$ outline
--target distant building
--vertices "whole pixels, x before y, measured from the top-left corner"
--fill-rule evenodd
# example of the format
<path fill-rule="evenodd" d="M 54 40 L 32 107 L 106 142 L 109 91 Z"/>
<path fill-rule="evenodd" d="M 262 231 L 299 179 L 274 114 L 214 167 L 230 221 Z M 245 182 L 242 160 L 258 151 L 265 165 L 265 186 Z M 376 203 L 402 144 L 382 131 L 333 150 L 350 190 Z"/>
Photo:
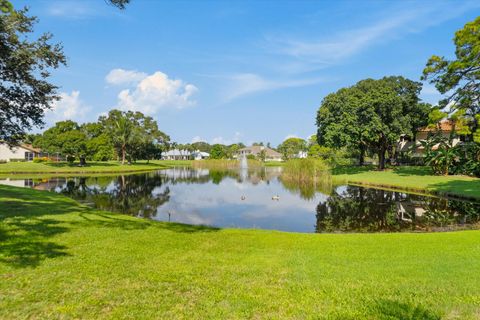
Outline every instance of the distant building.
<path fill-rule="evenodd" d="M 256 157 L 259 157 L 260 153 L 265 150 L 265 160 L 268 161 L 282 161 L 282 155 L 278 152 L 270 148 L 263 146 L 250 146 L 252 147 L 243 148 L 239 150 L 238 149 L 237 157 L 247 156 L 252 155 Z"/>
<path fill-rule="evenodd" d="M 29 144 L 21 144 L 17 146 L 11 148 L 4 142 L 0 142 L 0 161 L 6 161 L 8 162 L 12 160 L 19 160 L 32 161 L 33 159 L 41 156 L 41 150 L 33 147 Z"/>
<path fill-rule="evenodd" d="M 187 150 L 181 150 L 175 149 L 166 152 L 162 154 L 162 160 L 202 160 L 207 158 L 211 155 L 208 154 L 210 153 L 202 152 L 198 150 L 191 152 Z"/>
<path fill-rule="evenodd" d="M 308 152 L 306 151 L 299 151 L 295 156 L 295 157 L 300 159 L 304 159 L 308 157 Z"/>
<path fill-rule="evenodd" d="M 450 134 L 455 128 L 454 122 L 450 120 L 444 119 L 439 122 L 435 127 L 429 127 L 421 128 L 417 133 L 414 139 L 406 135 L 401 135 L 401 136 L 397 145 L 397 151 L 401 153 L 404 152 L 413 151 L 412 156 L 415 157 L 422 157 L 425 152 L 424 147 L 421 142 L 426 141 L 431 134 L 436 133 L 440 135 L 445 138 L 449 138 Z M 452 146 L 456 146 L 458 144 L 462 142 L 463 137 L 458 137 L 458 136 L 452 139 Z M 440 145 L 438 144 L 432 147 L 433 150 L 437 149 Z"/>

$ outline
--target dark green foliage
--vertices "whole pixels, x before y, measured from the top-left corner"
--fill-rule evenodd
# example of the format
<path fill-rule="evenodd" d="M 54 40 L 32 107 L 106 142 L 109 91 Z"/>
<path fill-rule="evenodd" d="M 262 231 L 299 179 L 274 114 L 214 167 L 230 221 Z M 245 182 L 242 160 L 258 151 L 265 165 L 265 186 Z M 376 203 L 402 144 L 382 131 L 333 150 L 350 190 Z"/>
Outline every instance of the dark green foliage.
<path fill-rule="evenodd" d="M 118 155 L 120 155 L 123 164 L 128 157 L 129 162 L 135 161 L 141 159 L 159 159 L 163 150 L 167 148 L 170 140 L 169 136 L 159 130 L 157 123 L 154 119 L 139 112 L 135 112 L 129 111 L 125 112 L 117 110 L 111 110 L 107 116 L 103 116 L 99 118 L 99 122 L 104 129 L 105 127 L 105 133 L 109 136 Z"/>
<path fill-rule="evenodd" d="M 307 147 L 307 143 L 304 139 L 293 137 L 287 139 L 280 144 L 277 149 L 283 156 L 284 159 L 286 160 L 294 158 L 298 155 L 298 153 L 302 151 L 306 151 Z"/>
<path fill-rule="evenodd" d="M 12 6 L 8 1 L 2 0 L 0 4 L 0 140 L 6 141 L 10 144 L 16 144 L 20 141 L 29 129 L 43 125 L 43 119 L 44 111 L 52 107 L 52 103 L 58 99 L 56 86 L 49 82 L 50 71 L 66 63 L 61 44 L 51 44 L 52 35 L 48 33 L 42 34 L 36 39 L 31 39 L 34 32 L 34 26 L 37 21 L 36 17 L 28 16 L 28 9 L 14 10 Z"/>
<path fill-rule="evenodd" d="M 210 159 L 226 159 L 228 156 L 227 152 L 227 148 L 223 145 L 219 144 L 214 144 L 216 145 L 213 145 L 210 151 Z"/>
<path fill-rule="evenodd" d="M 361 165 L 367 152 L 377 153 L 379 160 L 379 169 L 385 169 L 386 154 L 393 158 L 394 148 L 401 134 L 414 135 L 417 129 L 427 124 L 427 116 L 430 110 L 430 105 L 419 102 L 418 96 L 421 89 L 421 84 L 402 77 L 385 77 L 379 80 L 369 79 L 363 80 L 351 87 L 342 89 L 327 96 L 323 101 L 317 115 L 317 122 L 318 130 L 317 135 L 319 144 L 334 148 L 346 148 L 357 154 Z"/>
<path fill-rule="evenodd" d="M 447 107 L 450 103 L 452 108 L 448 108 L 450 111 L 463 110 L 468 119 L 471 140 L 476 140 L 480 143 L 480 135 L 477 131 L 479 127 L 480 116 L 480 18 L 479 16 L 475 20 L 466 24 L 463 29 L 459 30 L 455 33 L 454 42 L 456 48 L 455 53 L 456 60 L 448 60 L 443 57 L 433 55 L 428 61 L 423 73 L 422 80 L 428 80 L 433 83 L 439 92 L 448 96 L 440 102 L 440 107 Z"/>

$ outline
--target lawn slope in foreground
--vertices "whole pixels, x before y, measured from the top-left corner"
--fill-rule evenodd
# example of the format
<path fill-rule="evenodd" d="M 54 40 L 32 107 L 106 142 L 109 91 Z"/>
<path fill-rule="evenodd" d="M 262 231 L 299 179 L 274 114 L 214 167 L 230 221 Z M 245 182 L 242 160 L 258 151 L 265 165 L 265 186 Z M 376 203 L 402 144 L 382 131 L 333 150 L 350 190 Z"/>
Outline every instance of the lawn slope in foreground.
<path fill-rule="evenodd" d="M 221 229 L 155 222 L 90 209 L 60 195 L 27 189 L 0 186 L 0 319 L 35 318 L 137 318 L 233 319 L 256 318 L 372 319 L 478 319 L 480 312 L 480 231 L 471 231 L 429 234 L 298 234 L 267 231 Z"/>

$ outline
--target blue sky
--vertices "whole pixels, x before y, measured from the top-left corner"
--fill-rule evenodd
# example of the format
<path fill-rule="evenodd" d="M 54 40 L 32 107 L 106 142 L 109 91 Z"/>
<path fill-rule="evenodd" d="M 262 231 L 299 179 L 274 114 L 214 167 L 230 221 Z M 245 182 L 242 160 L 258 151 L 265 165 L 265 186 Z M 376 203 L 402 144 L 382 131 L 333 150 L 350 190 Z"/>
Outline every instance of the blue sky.
<path fill-rule="evenodd" d="M 154 117 L 162 130 L 181 143 L 203 140 L 212 143 L 223 143 L 264 141 L 276 145 L 289 136 L 307 137 L 315 132 L 315 116 L 322 99 L 328 94 L 365 78 L 377 78 L 387 75 L 399 75 L 418 80 L 428 58 L 433 54 L 452 57 L 454 52 L 452 40 L 455 31 L 480 14 L 480 1 L 202 1 L 159 1 L 133 0 L 123 12 L 100 0 L 24 1 L 13 1 L 15 8 L 28 6 L 31 13 L 40 19 L 36 32 L 52 31 L 55 40 L 63 43 L 69 66 L 55 71 L 52 80 L 59 85 L 62 99 L 47 116 L 48 123 L 69 118 L 81 122 L 96 120 L 99 115 L 113 108 L 139 110 Z M 425 85 L 421 98 L 430 103 L 438 101 L 439 95 L 431 85 Z"/>

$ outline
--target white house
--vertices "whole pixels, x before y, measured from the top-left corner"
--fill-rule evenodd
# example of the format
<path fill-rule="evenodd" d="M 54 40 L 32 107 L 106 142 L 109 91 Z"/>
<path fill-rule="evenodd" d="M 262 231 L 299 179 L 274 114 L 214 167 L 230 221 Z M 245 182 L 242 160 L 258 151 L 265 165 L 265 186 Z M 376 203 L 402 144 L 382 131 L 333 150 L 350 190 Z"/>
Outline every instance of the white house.
<path fill-rule="evenodd" d="M 181 150 L 175 149 L 166 152 L 162 154 L 162 160 L 200 160 L 208 158 L 210 153 L 202 152 L 198 150 L 191 152 L 187 150 Z"/>
<path fill-rule="evenodd" d="M 243 148 L 239 150 L 238 151 L 237 157 L 240 156 L 247 156 L 252 155 L 256 157 L 258 157 L 263 150 L 265 153 L 265 160 L 268 161 L 282 161 L 282 155 L 276 151 L 270 148 L 262 146 L 250 146 L 252 147 Z"/>
<path fill-rule="evenodd" d="M 22 160 L 31 161 L 35 158 L 40 156 L 42 150 L 35 148 L 28 144 L 22 144 L 18 146 L 10 148 L 6 143 L 0 141 L 0 161 L 6 161 L 8 162 L 12 160 Z"/>

